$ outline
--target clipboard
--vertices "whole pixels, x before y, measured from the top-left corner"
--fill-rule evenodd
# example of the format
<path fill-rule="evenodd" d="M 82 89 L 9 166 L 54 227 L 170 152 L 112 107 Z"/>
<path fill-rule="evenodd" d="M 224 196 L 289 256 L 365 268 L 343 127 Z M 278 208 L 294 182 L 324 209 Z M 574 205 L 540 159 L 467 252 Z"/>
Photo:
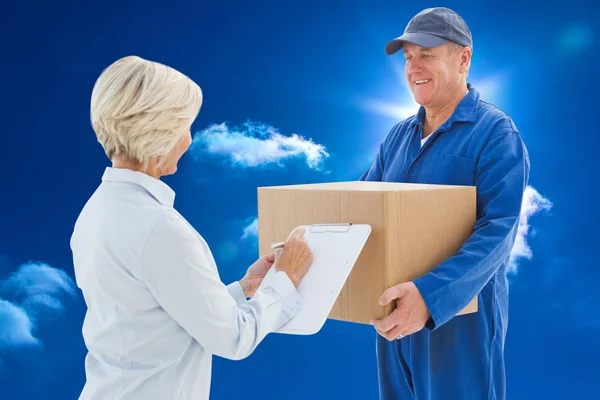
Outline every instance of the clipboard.
<path fill-rule="evenodd" d="M 313 254 L 313 262 L 297 288 L 303 302 L 303 309 L 285 325 L 275 332 L 284 334 L 311 335 L 317 333 L 323 326 L 348 277 L 358 258 L 372 230 L 371 226 L 367 224 L 334 223 L 330 224 L 323 224 L 303 225 L 306 240 Z M 276 269 L 272 266 L 267 275 L 275 273 Z"/>

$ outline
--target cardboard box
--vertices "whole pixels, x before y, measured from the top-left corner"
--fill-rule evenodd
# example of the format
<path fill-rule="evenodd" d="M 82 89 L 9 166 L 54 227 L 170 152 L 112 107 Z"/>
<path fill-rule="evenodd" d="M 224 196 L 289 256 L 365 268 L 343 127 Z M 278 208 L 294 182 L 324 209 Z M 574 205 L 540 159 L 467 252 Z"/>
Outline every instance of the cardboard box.
<path fill-rule="evenodd" d="M 372 232 L 338 298 L 329 316 L 332 319 L 367 324 L 372 319 L 381 319 L 393 311 L 394 303 L 384 307 L 379 305 L 378 301 L 384 290 L 401 282 L 412 280 L 430 271 L 445 259 L 454 254 L 468 238 L 472 232 L 476 217 L 476 187 L 377 182 L 352 181 L 345 182 L 267 187 L 258 187 L 258 230 L 260 254 L 268 253 L 272 242 L 283 241 L 296 226 L 319 223 L 340 223 L 371 224 Z M 476 297 L 459 315 L 477 311 Z"/>

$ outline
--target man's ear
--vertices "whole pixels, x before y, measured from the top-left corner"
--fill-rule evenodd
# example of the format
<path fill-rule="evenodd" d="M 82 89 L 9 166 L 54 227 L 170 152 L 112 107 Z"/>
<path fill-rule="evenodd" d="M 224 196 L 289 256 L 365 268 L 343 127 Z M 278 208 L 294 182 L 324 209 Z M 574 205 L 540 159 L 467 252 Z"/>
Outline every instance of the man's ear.
<path fill-rule="evenodd" d="M 460 72 L 463 73 L 468 72 L 470 65 L 472 51 L 469 47 L 465 47 L 461 50 L 460 55 Z"/>

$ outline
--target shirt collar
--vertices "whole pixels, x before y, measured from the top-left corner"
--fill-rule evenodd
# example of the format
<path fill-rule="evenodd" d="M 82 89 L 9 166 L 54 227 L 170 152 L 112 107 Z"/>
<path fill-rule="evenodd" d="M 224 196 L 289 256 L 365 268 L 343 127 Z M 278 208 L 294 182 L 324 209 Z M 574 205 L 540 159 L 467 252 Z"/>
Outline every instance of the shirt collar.
<path fill-rule="evenodd" d="M 470 83 L 467 83 L 468 92 L 458 104 L 454 112 L 444 125 L 452 126 L 451 125 L 454 121 L 466 122 L 475 122 L 477 113 L 480 94 Z M 421 105 L 416 116 L 412 121 L 411 126 L 417 125 L 421 125 L 424 123 L 425 115 L 425 108 Z"/>
<path fill-rule="evenodd" d="M 161 204 L 173 207 L 175 195 L 175 192 L 165 183 L 157 179 L 142 172 L 121 168 L 106 167 L 102 180 L 104 182 L 123 182 L 132 183 L 141 186 Z"/>

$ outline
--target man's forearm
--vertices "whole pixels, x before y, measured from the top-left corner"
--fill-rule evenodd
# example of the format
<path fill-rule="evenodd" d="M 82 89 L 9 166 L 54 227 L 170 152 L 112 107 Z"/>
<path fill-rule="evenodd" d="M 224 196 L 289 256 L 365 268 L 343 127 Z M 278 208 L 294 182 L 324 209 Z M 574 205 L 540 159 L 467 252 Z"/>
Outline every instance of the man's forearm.
<path fill-rule="evenodd" d="M 464 308 L 482 289 L 510 255 L 517 232 L 524 191 L 527 185 L 529 176 L 529 160 L 518 133 L 513 131 L 499 131 L 492 134 L 478 161 L 476 177 L 478 217 L 474 227 L 474 232 L 458 252 L 432 271 L 414 281 L 429 309 L 432 317 L 425 327 L 435 329 L 446 322 Z"/>
<path fill-rule="evenodd" d="M 431 314 L 431 318 L 425 326 L 429 329 L 436 329 L 445 323 L 465 308 L 468 304 L 482 289 L 509 257 L 518 225 L 518 217 L 510 217 L 489 222 L 483 227 L 476 231 L 454 256 L 448 259 L 429 273 L 414 280 Z"/>

